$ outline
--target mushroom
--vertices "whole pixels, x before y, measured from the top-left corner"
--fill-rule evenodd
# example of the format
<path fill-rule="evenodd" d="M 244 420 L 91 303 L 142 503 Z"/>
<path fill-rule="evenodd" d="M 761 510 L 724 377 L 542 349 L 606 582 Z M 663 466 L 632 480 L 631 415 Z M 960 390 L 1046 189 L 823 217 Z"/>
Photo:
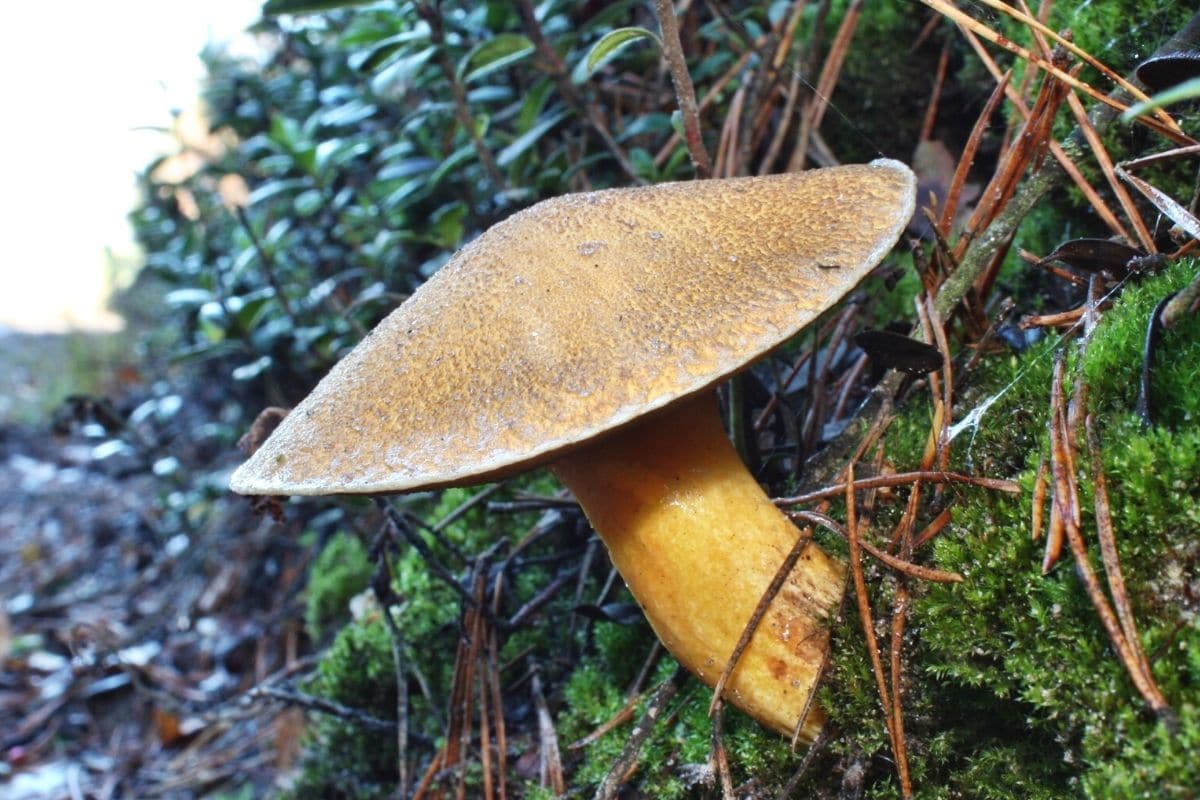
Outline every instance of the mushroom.
<path fill-rule="evenodd" d="M 458 253 L 337 364 L 230 480 L 233 491 L 254 496 L 391 493 L 489 481 L 545 464 L 573 492 L 660 640 L 682 664 L 712 687 L 721 674 L 752 612 L 800 533 L 775 506 L 742 463 L 722 430 L 713 386 L 792 336 L 854 288 L 894 245 L 914 211 L 915 178 L 906 165 L 882 161 L 781 175 L 688 182 L 569 195 L 541 202 L 492 227 Z M 811 543 L 769 607 L 725 686 L 725 697 L 770 728 L 790 734 L 809 710 L 800 735 L 811 740 L 823 723 L 810 698 L 828 647 L 828 620 L 840 602 L 845 580 L 844 567 Z"/>

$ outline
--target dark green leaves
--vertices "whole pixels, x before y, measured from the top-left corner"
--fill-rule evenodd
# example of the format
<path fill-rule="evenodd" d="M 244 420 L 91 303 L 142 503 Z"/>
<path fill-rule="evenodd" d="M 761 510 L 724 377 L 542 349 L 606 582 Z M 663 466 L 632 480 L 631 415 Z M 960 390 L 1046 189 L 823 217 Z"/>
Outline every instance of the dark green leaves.
<path fill-rule="evenodd" d="M 622 51 L 635 42 L 645 39 L 653 40 L 660 48 L 661 44 L 656 35 L 643 27 L 622 27 L 611 31 L 603 36 L 591 49 L 575 70 L 572 77 L 576 83 L 583 83 L 598 69 L 611 61 Z"/>
<path fill-rule="evenodd" d="M 534 51 L 533 43 L 524 35 L 513 33 L 504 33 L 495 36 L 474 46 L 458 64 L 457 79 L 464 84 L 478 80 L 524 59 Z"/>
<path fill-rule="evenodd" d="M 263 4 L 262 13 L 265 17 L 282 14 L 302 14 L 326 11 L 351 6 L 364 4 L 370 0 L 268 0 Z"/>
<path fill-rule="evenodd" d="M 502 168 L 511 164 L 524 153 L 536 144 L 539 139 L 567 116 L 566 112 L 559 112 L 540 119 L 532 128 L 517 138 L 499 153 L 497 162 Z"/>

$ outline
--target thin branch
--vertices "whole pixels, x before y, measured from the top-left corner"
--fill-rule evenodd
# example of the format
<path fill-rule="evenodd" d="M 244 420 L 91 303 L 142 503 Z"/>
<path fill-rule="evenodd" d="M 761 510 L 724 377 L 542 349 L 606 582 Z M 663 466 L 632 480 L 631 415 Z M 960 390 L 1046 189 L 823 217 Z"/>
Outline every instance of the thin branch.
<path fill-rule="evenodd" d="M 821 70 L 816 89 L 804 110 L 796 145 L 789 160 L 787 171 L 792 172 L 804 169 L 811 138 L 820 127 L 831 100 L 852 38 L 856 29 L 863 4 L 862 0 L 852 0 L 839 27 Z"/>
<path fill-rule="evenodd" d="M 780 591 L 800 557 L 811 541 L 811 530 L 801 531 L 788 554 L 777 569 L 771 581 L 762 594 L 750 618 L 744 626 L 742 633 L 713 688 L 713 694 L 708 711 L 710 716 L 716 713 L 721 701 L 725 686 L 734 671 L 741 656 L 775 597 Z"/>
<path fill-rule="evenodd" d="M 564 571 L 557 576 L 519 609 L 514 614 L 508 621 L 501 625 L 506 630 L 512 630 L 521 626 L 534 614 L 573 581 L 578 573 L 578 566 Z"/>
<path fill-rule="evenodd" d="M 398 600 L 392 588 L 392 575 L 385 550 L 381 550 L 378 564 L 373 581 L 373 589 L 382 609 L 382 615 L 389 633 L 392 651 L 395 682 L 397 690 L 396 708 L 397 716 L 398 784 L 401 794 L 407 792 L 408 784 L 407 760 L 408 754 L 408 679 L 405 664 L 403 635 L 394 618 L 392 609 Z"/>
<path fill-rule="evenodd" d="M 275 296 L 293 328 L 301 326 L 276 275 L 274 260 L 261 243 L 251 224 L 244 207 L 239 205 L 234 208 L 237 219 L 249 238 L 262 266 L 263 272 Z"/>
<path fill-rule="evenodd" d="M 540 678 L 535 664 L 532 675 L 530 688 L 536 711 L 539 746 L 539 772 L 542 786 L 548 786 L 555 796 L 562 795 L 566 788 L 558 741 L 552 718 L 542 690 Z"/>
<path fill-rule="evenodd" d="M 910 596 L 906 583 L 900 580 L 893 608 L 891 625 L 889 633 L 892 710 L 896 764 L 901 786 L 901 796 L 907 799 L 913 797 L 912 783 L 908 765 L 907 748 L 902 705 L 902 656 L 905 624 L 910 602 Z"/>
<path fill-rule="evenodd" d="M 645 180 L 638 173 L 624 150 L 612 135 L 597 111 L 583 100 L 570 78 L 563 62 L 545 36 L 539 23 L 531 0 L 519 0 L 517 6 L 526 32 L 546 66 L 560 94 L 568 105 L 585 120 L 613 156 L 621 168 L 635 184 L 644 184 Z"/>
<path fill-rule="evenodd" d="M 1020 493 L 1020 486 L 1016 482 L 1000 479 L 977 477 L 935 470 L 928 471 L 916 471 L 869 477 L 854 481 L 855 490 L 871 489 L 906 485 L 919 480 L 923 481 L 967 484 L 1012 494 Z M 831 486 L 801 495 L 775 499 L 774 503 L 781 507 L 806 504 L 839 496 L 846 491 L 846 483 Z"/>
<path fill-rule="evenodd" d="M 653 731 L 659 718 L 682 684 L 687 674 L 683 667 L 679 667 L 671 676 L 657 687 L 650 699 L 645 712 L 634 728 L 629 739 L 597 789 L 594 800 L 613 800 L 618 796 L 621 787 L 635 766 L 642 747 Z"/>
<path fill-rule="evenodd" d="M 1153 239 L 1141 215 L 1128 192 L 1118 179 L 1113 162 L 1099 135 L 1093 128 L 1082 103 L 1073 91 L 1066 96 L 1068 103 L 1080 129 L 1084 134 L 1101 169 L 1112 191 L 1118 200 L 1135 231 L 1141 248 L 1152 255 L 1157 252 Z"/>
<path fill-rule="evenodd" d="M 960 574 L 922 566 L 892 555 L 861 539 L 859 545 L 872 557 L 901 574 L 927 581 L 943 583 L 960 583 L 965 579 Z M 817 512 L 802 510 L 785 512 L 790 518 L 810 524 L 818 524 L 840 535 L 844 538 L 848 538 L 847 530 L 827 515 Z"/>
<path fill-rule="evenodd" d="M 396 722 L 377 718 L 361 710 L 325 698 L 275 686 L 259 686 L 246 693 L 251 698 L 264 697 L 302 708 L 308 711 L 334 716 L 370 731 L 392 734 L 396 731 Z"/>
<path fill-rule="evenodd" d="M 456 76 L 456 71 L 446 47 L 444 23 L 440 9 L 423 3 L 417 3 L 417 11 L 420 17 L 428 23 L 432 42 L 437 50 L 439 67 L 451 91 L 456 119 L 470 140 L 482 165 L 496 188 L 502 190 L 507 187 L 507 181 L 498 166 L 492 153 L 478 133 L 468 106 L 466 92 Z"/>
<path fill-rule="evenodd" d="M 467 606 L 475 606 L 475 600 L 471 594 L 449 571 L 434 554 L 422 538 L 413 531 L 400 514 L 386 499 L 379 497 L 374 499 L 377 506 L 384 514 L 394 530 L 420 554 L 433 574 L 440 579 L 459 595 Z"/>
<path fill-rule="evenodd" d="M 1114 607 L 1123 631 L 1133 653 L 1135 663 L 1140 669 L 1146 682 L 1154 691 L 1148 699 L 1156 713 L 1163 714 L 1165 709 L 1154 704 L 1160 700 L 1165 703 L 1154 679 L 1152 670 L 1145 654 L 1127 592 L 1116 546 L 1107 489 L 1107 480 L 1104 472 L 1099 440 L 1089 414 L 1085 419 L 1085 428 L 1092 473 L 1097 530 L 1103 563 Z"/>
<path fill-rule="evenodd" d="M 721 788 L 721 800 L 731 800 L 735 798 L 729 764 L 728 754 L 724 744 L 723 731 L 724 703 L 717 697 L 715 709 L 712 713 L 710 760 L 714 766 L 714 770 Z"/>
<path fill-rule="evenodd" d="M 847 537 L 849 545 L 849 566 L 853 581 L 860 621 L 868 654 L 893 752 L 899 765 L 901 754 L 897 738 L 884 668 L 876 635 L 861 561 L 859 527 L 856 510 L 855 496 L 854 463 L 847 465 L 847 480 L 844 491 L 847 517 Z M 901 777 L 906 774 L 906 768 Z"/>
<path fill-rule="evenodd" d="M 663 52 L 671 74 L 681 112 L 687 146 L 698 177 L 707 178 L 712 175 L 712 163 L 703 143 L 694 89 L 682 49 L 676 17 L 671 0 L 655 0 L 655 8 L 660 24 Z"/>
<path fill-rule="evenodd" d="M 793 797 L 793 792 L 820 751 L 832 736 L 830 728 L 826 727 L 818 734 L 816 739 L 812 742 L 797 768 L 776 797 L 776 800 L 786 800 Z"/>

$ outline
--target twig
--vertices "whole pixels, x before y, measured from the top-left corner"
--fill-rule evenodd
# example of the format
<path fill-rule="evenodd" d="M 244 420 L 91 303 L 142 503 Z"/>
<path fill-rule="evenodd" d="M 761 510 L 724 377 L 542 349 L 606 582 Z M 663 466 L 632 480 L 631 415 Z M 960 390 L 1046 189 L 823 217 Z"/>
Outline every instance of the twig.
<path fill-rule="evenodd" d="M 1049 574 L 1060 558 L 1065 537 L 1065 524 L 1058 504 L 1054 503 L 1052 495 L 1049 522 L 1047 528 L 1046 542 L 1043 550 L 1042 571 L 1043 575 Z M 1051 458 L 1051 467 L 1057 455 L 1052 451 Z"/>
<path fill-rule="evenodd" d="M 699 102 L 697 109 L 698 113 L 703 112 L 717 99 L 721 96 L 724 89 L 732 80 L 740 74 L 752 57 L 756 55 L 757 49 L 767 40 L 764 34 L 754 41 L 754 47 L 743 52 L 735 62 L 715 81 L 711 85 Z M 655 155 L 654 162 L 656 166 L 661 168 L 674 151 L 680 140 L 680 135 L 673 131 L 671 135 Z"/>
<path fill-rule="evenodd" d="M 259 259 L 264 275 L 272 289 L 274 295 L 293 328 L 298 328 L 300 324 L 297 319 L 289 301 L 276 274 L 274 259 L 270 255 L 263 246 L 252 226 L 244 207 L 238 204 L 234 209 L 237 219 L 250 240 L 253 247 Z"/>
<path fill-rule="evenodd" d="M 894 731 L 894 743 L 897 766 L 901 785 L 901 795 L 905 798 L 911 798 L 913 793 L 908 765 L 907 746 L 904 724 L 902 701 L 902 659 L 905 624 L 909 606 L 910 598 L 908 587 L 904 581 L 900 581 L 897 587 L 889 635 L 892 708 L 892 719 Z"/>
<path fill-rule="evenodd" d="M 1155 712 L 1161 715 L 1169 709 L 1156 685 L 1151 668 L 1141 644 L 1141 640 L 1126 589 L 1114 535 L 1107 489 L 1107 481 L 1104 470 L 1099 440 L 1094 429 L 1090 413 L 1085 419 L 1085 428 L 1091 465 L 1098 540 L 1114 608 L 1137 665 L 1140 669 L 1147 684 L 1155 691 L 1147 698 Z M 1159 707 L 1154 704 L 1160 700 L 1164 705 Z"/>
<path fill-rule="evenodd" d="M 954 218 L 957 212 L 963 187 L 991 118 L 1004 95 L 1012 74 L 1010 70 L 1005 72 L 973 126 L 971 133 L 960 157 L 950 184 L 943 207 L 942 217 L 937 226 L 938 232 L 944 237 L 949 236 Z"/>
<path fill-rule="evenodd" d="M 861 625 L 893 752 L 897 760 L 897 767 L 903 786 L 907 776 L 907 766 L 903 761 L 895 727 L 886 679 L 871 612 L 870 601 L 861 562 L 860 543 L 855 497 L 854 462 L 847 465 L 847 479 L 844 492 L 846 503 L 847 525 L 847 536 L 849 547 L 849 566 L 853 581 Z"/>
<path fill-rule="evenodd" d="M 710 749 L 711 757 L 721 790 L 722 800 L 734 800 L 734 795 L 727 751 L 724 744 L 723 729 L 724 703 L 717 697 L 715 709 L 712 714 L 711 741 Z"/>
<path fill-rule="evenodd" d="M 464 607 L 454 662 L 448 707 L 448 722 L 443 744 L 439 752 L 442 772 L 452 771 L 457 777 L 457 797 L 464 797 L 467 766 L 464 756 L 469 751 L 475 694 L 474 689 L 479 652 L 484 638 L 483 618 L 479 611 L 482 605 L 486 584 L 484 559 L 479 558 L 472 571 L 473 602 Z M 488 746 L 485 737 L 481 734 L 481 746 Z"/>
<path fill-rule="evenodd" d="M 827 327 L 814 335 L 812 344 L 799 353 L 785 376 L 781 379 L 776 381 L 776 386 L 770 398 L 758 417 L 753 424 L 753 431 L 761 432 L 782 401 L 785 391 L 793 382 L 810 357 L 816 352 L 818 342 L 828 328 Z"/>
<path fill-rule="evenodd" d="M 934 390 L 934 398 L 937 411 L 935 424 L 931 429 L 931 442 L 935 451 L 928 462 L 921 462 L 922 469 L 926 469 L 935 463 L 939 470 L 947 469 L 950 457 L 949 434 L 954 408 L 954 376 L 953 361 L 945 331 L 945 324 L 938 313 L 932 297 L 928 295 L 916 299 L 915 304 L 928 340 L 932 340 L 942 357 L 941 381 L 943 385 L 941 398 Z M 935 497 L 940 500 L 944 485 L 939 483 L 935 489 Z M 931 389 L 936 389 L 936 382 L 931 380 Z"/>
<path fill-rule="evenodd" d="M 1053 140 L 1052 126 L 1057 114 L 1069 91 L 1067 86 L 1050 75 L 1046 75 L 1042 83 L 1032 108 L 1026 116 L 1019 132 L 987 187 L 983 191 L 968 223 L 968 229 L 973 232 L 987 228 L 1014 195 L 1027 168 L 1032 164 L 1036 170 L 1049 143 Z M 965 252 L 969 241 L 963 239 L 954 252 L 960 258 Z"/>
<path fill-rule="evenodd" d="M 384 498 L 376 497 L 375 503 L 385 515 L 392 528 L 421 555 L 432 573 L 458 594 L 466 605 L 475 606 L 475 600 L 470 593 L 449 571 L 433 553 L 425 541 L 408 526 L 399 512 Z"/>
<path fill-rule="evenodd" d="M 259 686 L 249 691 L 246 695 L 252 698 L 265 697 L 319 713 L 335 716 L 366 729 L 383 733 L 392 734 L 396 732 L 396 723 L 375 717 L 361 710 L 325 698 L 275 686 Z"/>
<path fill-rule="evenodd" d="M 536 712 L 539 743 L 539 769 L 541 786 L 549 786 L 556 797 L 565 791 L 565 783 L 557 736 L 551 716 L 542 691 L 538 670 L 535 664 L 532 674 L 530 691 L 533 697 Z"/>
<path fill-rule="evenodd" d="M 860 16 L 863 0 L 852 0 L 839 27 L 821 70 L 816 89 L 805 108 L 796 145 L 789 159 L 787 171 L 794 172 L 804 169 L 811 137 L 820 127 L 831 101 L 833 93 Z"/>
<path fill-rule="evenodd" d="M 1030 315 L 1022 317 L 1018 324 L 1022 330 L 1034 328 L 1055 327 L 1075 327 L 1084 316 L 1085 306 L 1080 306 L 1070 310 L 1043 315 Z"/>
<path fill-rule="evenodd" d="M 625 705 L 611 717 L 582 738 L 568 745 L 568 750 L 580 749 L 591 744 L 616 727 L 632 719 L 635 708 L 644 699 L 645 693 L 641 693 L 641 687 L 656 666 L 663 651 L 661 642 L 655 639 L 638 675 L 633 680 L 626 692 L 627 698 Z"/>
<path fill-rule="evenodd" d="M 741 656 L 770 605 L 790 575 L 796 563 L 811 541 L 811 530 L 800 531 L 788 554 L 781 563 L 771 581 L 762 594 L 751 616 L 744 626 L 742 633 L 713 688 L 713 694 L 708 711 L 710 716 L 716 713 L 728 680 L 734 671 Z"/>
<path fill-rule="evenodd" d="M 490 625 L 487 638 L 485 670 L 487 674 L 487 685 L 483 690 L 490 692 L 496 735 L 497 767 L 499 794 L 501 800 L 505 800 L 507 792 L 507 736 L 501 682 L 501 666 L 499 660 L 499 637 L 495 627 Z M 494 617 L 498 617 L 504 582 L 503 569 L 497 571 L 494 582 L 490 608 Z"/>
<path fill-rule="evenodd" d="M 1043 528 L 1045 503 L 1047 488 L 1047 478 L 1046 473 L 1047 463 L 1044 456 L 1039 462 L 1034 481 L 1031 505 L 1031 540 L 1035 542 L 1041 538 Z"/>
<path fill-rule="evenodd" d="M 807 770 L 818 754 L 820 750 L 829 740 L 832 734 L 830 728 L 826 726 L 818 735 L 809 747 L 797 768 L 777 795 L 776 800 L 787 800 L 793 796 L 793 792 Z"/>
<path fill-rule="evenodd" d="M 444 23 L 441 10 L 437 7 L 423 2 L 418 2 L 416 8 L 418 14 L 429 26 L 431 40 L 437 50 L 439 67 L 451 91 L 456 121 L 470 140 L 481 163 L 495 187 L 499 190 L 506 188 L 507 182 L 492 153 L 478 133 L 469 109 L 465 89 L 457 79 L 454 65 L 451 60 L 446 43 Z"/>
<path fill-rule="evenodd" d="M 1171 709 L 1156 685 L 1144 674 L 1130 644 L 1105 596 L 1099 580 L 1091 565 L 1080 529 L 1078 515 L 1078 496 L 1072 485 L 1070 439 L 1062 398 L 1062 359 L 1056 362 L 1051 388 L 1052 394 L 1051 408 L 1059 411 L 1050 419 L 1051 446 L 1060 456 L 1051 460 L 1055 491 L 1054 498 L 1075 562 L 1076 570 L 1108 636 L 1134 686 L 1160 718 L 1171 719 Z"/>
<path fill-rule="evenodd" d="M 642 717 L 634 727 L 629 739 L 597 789 L 594 800 L 614 800 L 618 795 L 622 784 L 635 766 L 642 747 L 654 729 L 657 721 L 667 705 L 677 692 L 687 674 L 683 667 L 679 667 L 669 678 L 659 685 L 651 696 L 645 712 Z"/>
<path fill-rule="evenodd" d="M 781 151 L 792 121 L 800 95 L 801 67 L 797 58 L 797 64 L 793 69 L 789 81 L 783 109 L 779 117 L 779 121 L 765 154 L 761 160 L 757 174 L 762 175 L 768 174 Z M 806 0 L 793 0 L 792 8 L 782 35 L 780 39 L 781 45 L 772 64 L 774 70 L 778 71 L 784 66 L 797 27 L 807 6 Z"/>
<path fill-rule="evenodd" d="M 579 571 L 576 567 L 564 571 L 559 574 L 519 609 L 514 614 L 502 627 L 508 630 L 517 628 L 538 610 L 555 597 L 562 589 L 573 581 Z"/>
<path fill-rule="evenodd" d="M 567 745 L 567 750 L 575 750 L 582 749 L 597 741 L 610 731 L 632 719 L 634 711 L 638 703 L 643 699 L 641 695 L 634 694 L 628 698 L 623 707 L 593 730 L 579 739 Z"/>
<path fill-rule="evenodd" d="M 1015 482 L 1001 479 L 978 477 L 937 470 L 905 472 L 859 479 L 853 482 L 855 490 L 902 486 L 919 480 L 924 481 L 968 484 L 1011 494 L 1020 494 L 1020 485 Z M 839 496 L 846 491 L 846 483 L 841 483 L 801 495 L 775 499 L 774 503 L 781 507 L 806 504 Z"/>
<path fill-rule="evenodd" d="M 440 533 L 471 510 L 501 489 L 505 485 L 501 482 L 490 485 L 476 492 L 455 508 L 442 517 L 431 526 L 431 531 Z"/>
<path fill-rule="evenodd" d="M 949 42 L 945 42 L 941 50 L 929 101 L 918 138 L 918 142 L 926 142 L 932 138 L 934 126 L 937 118 L 937 112 L 948 68 L 950 53 Z"/>
<path fill-rule="evenodd" d="M 1083 132 L 1096 159 L 1101 171 L 1137 234 L 1138 243 L 1145 252 L 1152 254 L 1157 252 L 1153 238 L 1127 190 L 1120 182 L 1114 169 L 1114 164 L 1106 149 L 1102 140 L 1091 124 L 1083 104 L 1075 93 L 1071 92 L 1067 96 L 1067 100 L 1079 128 Z"/>
<path fill-rule="evenodd" d="M 947 507 L 914 538 L 913 547 L 914 550 L 921 548 L 929 541 L 940 533 L 950 523 L 952 515 L 950 507 Z"/>
<path fill-rule="evenodd" d="M 540 58 L 544 61 L 551 77 L 564 101 L 584 119 L 597 135 L 621 168 L 635 184 L 644 184 L 645 180 L 639 175 L 624 150 L 612 135 L 596 110 L 585 103 L 574 86 L 560 57 L 546 38 L 539 23 L 531 0 L 519 0 L 517 6 L 526 32 L 536 49 Z"/>
<path fill-rule="evenodd" d="M 963 576 L 957 573 L 945 571 L 919 565 L 890 554 L 861 539 L 860 546 L 872 557 L 901 574 L 927 581 L 943 583 L 959 583 L 964 580 Z M 822 513 L 804 510 L 786 512 L 787 516 L 810 524 L 818 524 L 840 535 L 844 538 L 848 538 L 848 532 L 833 519 Z"/>
<path fill-rule="evenodd" d="M 378 564 L 372 583 L 374 592 L 382 609 L 382 616 L 389 633 L 397 692 L 396 708 L 397 716 L 398 784 L 401 795 L 407 793 L 408 787 L 407 757 L 408 751 L 408 681 L 403 648 L 403 636 L 392 614 L 392 609 L 398 599 L 392 588 L 392 575 L 385 551 L 381 551 Z"/>
<path fill-rule="evenodd" d="M 712 175 L 712 164 L 703 142 L 694 89 L 682 49 L 676 17 L 671 0 L 655 0 L 655 8 L 660 24 L 663 52 L 670 71 L 681 113 L 685 134 L 685 140 L 698 177 L 707 178 Z"/>

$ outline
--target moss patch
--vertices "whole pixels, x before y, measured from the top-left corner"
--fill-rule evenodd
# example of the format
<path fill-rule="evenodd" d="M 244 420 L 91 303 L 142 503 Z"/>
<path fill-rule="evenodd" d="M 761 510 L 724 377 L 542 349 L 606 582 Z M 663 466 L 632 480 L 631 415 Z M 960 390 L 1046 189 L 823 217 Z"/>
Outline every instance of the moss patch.
<path fill-rule="evenodd" d="M 977 374 L 977 393 L 961 409 L 995 399 L 968 446 L 956 446 L 958 457 L 990 475 L 1017 478 L 1024 488 L 1020 497 L 956 490 L 952 525 L 934 542 L 934 562 L 968 577 L 964 584 L 920 587 L 911 611 L 906 704 L 913 769 L 928 796 L 954 796 L 946 787 L 958 786 L 977 797 L 1075 796 L 1081 789 L 1097 797 L 1190 797 L 1200 785 L 1200 770 L 1194 757 L 1200 692 L 1200 626 L 1196 617 L 1200 548 L 1200 432 L 1195 409 L 1200 359 L 1200 320 L 1188 319 L 1165 337 L 1153 386 L 1161 401 L 1163 426 L 1144 431 L 1133 412 L 1145 324 L 1156 301 L 1191 278 L 1195 264 L 1178 264 L 1165 274 L 1126 289 L 1102 321 L 1084 353 L 1075 342 L 1062 349 L 1071 369 L 1082 374 L 1089 389 L 1089 409 L 1096 414 L 1121 561 L 1143 641 L 1161 689 L 1179 714 L 1175 732 L 1151 716 L 1116 657 L 1067 555 L 1049 575 L 1041 575 L 1041 542 L 1030 541 L 1031 491 L 1036 466 L 1046 447 L 1046 417 L 1054 343 L 1047 343 L 1022 357 L 999 357 Z M 849 732 L 834 750 L 876 758 L 888 749 L 856 622 L 842 627 L 836 678 L 826 701 Z M 1094 569 L 1103 574 L 1098 561 L 1089 466 L 1080 464 L 1085 539 L 1091 543 Z M 883 614 L 890 590 L 885 580 L 874 588 Z M 920 433 L 928 412 L 911 408 L 919 423 L 908 427 Z"/>
<path fill-rule="evenodd" d="M 712 777 L 708 770 L 711 722 L 707 714 L 711 693 L 699 680 L 688 678 L 643 746 L 638 761 L 638 784 L 643 796 L 671 800 L 696 796 Z M 582 737 L 613 717 L 626 704 L 622 688 L 613 678 L 616 652 L 601 645 L 598 655 L 573 673 L 564 691 L 565 706 L 558 722 L 560 734 L 567 733 L 566 739 Z M 735 786 L 750 781 L 765 787 L 779 786 L 787 776 L 784 771 L 794 759 L 784 738 L 766 730 L 736 709 L 726 708 L 724 737 Z M 573 777 L 573 784 L 586 792 L 593 791 L 609 770 L 629 738 L 631 723 L 613 729 L 584 749 L 583 759 Z M 666 680 L 677 668 L 677 661 L 667 656 L 658 665 L 650 687 Z M 634 719 L 640 721 L 649 699 L 644 696 L 634 712 Z"/>
<path fill-rule="evenodd" d="M 331 538 L 313 564 L 307 593 L 305 620 L 309 634 L 315 641 L 329 625 L 343 621 L 348 614 L 348 605 L 351 598 L 366 588 L 370 580 L 372 568 L 368 560 L 366 550 L 357 537 L 340 531 Z"/>

